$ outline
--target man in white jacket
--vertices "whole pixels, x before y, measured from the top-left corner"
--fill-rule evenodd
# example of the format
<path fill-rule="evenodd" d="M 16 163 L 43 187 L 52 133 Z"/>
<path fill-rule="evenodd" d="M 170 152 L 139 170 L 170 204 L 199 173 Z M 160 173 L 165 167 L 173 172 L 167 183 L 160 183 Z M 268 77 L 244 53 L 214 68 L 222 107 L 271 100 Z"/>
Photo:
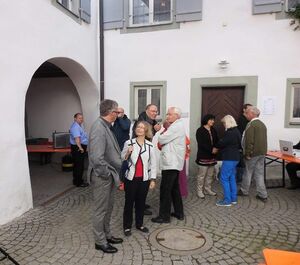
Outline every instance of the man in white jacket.
<path fill-rule="evenodd" d="M 160 188 L 160 202 L 159 215 L 151 220 L 156 223 L 170 223 L 170 216 L 173 216 L 180 220 L 184 219 L 183 205 L 180 193 L 178 180 L 179 172 L 183 169 L 186 145 L 185 144 L 185 130 L 183 122 L 181 119 L 181 109 L 174 107 L 169 107 L 167 114 L 166 121 L 172 125 L 158 137 L 158 143 L 162 146 L 161 153 L 161 158 L 162 178 Z M 173 201 L 174 213 L 171 213 L 171 204 Z"/>

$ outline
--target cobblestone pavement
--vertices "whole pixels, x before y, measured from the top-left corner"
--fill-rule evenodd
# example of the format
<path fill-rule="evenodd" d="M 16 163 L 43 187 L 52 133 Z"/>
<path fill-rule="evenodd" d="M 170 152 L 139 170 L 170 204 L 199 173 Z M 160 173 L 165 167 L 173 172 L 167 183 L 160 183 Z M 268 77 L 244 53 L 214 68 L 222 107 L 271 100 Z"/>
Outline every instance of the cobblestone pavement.
<path fill-rule="evenodd" d="M 94 245 L 91 222 L 91 188 L 80 189 L 76 188 L 48 205 L 35 208 L 12 222 L 0 227 L 0 246 L 4 249 L 21 264 L 35 265 L 40 264 L 62 264 L 67 265 L 72 264 L 127 264 L 182 265 L 199 264 L 203 265 L 250 264 L 256 264 L 262 261 L 262 249 L 267 247 L 288 250 L 300 251 L 299 233 L 300 227 L 300 190 L 292 191 L 285 189 L 269 189 L 269 200 L 266 204 L 255 199 L 255 191 L 248 197 L 239 197 L 238 205 L 230 207 L 215 207 L 216 197 L 208 197 L 203 200 L 197 198 L 194 189 L 195 183 L 190 179 L 190 194 L 184 201 L 186 219 L 182 221 L 173 219 L 171 224 L 195 228 L 207 233 L 213 239 L 213 247 L 204 253 L 190 256 L 181 256 L 171 255 L 154 248 L 148 241 L 148 236 L 133 229 L 133 235 L 128 238 L 123 237 L 122 229 L 122 220 L 124 193 L 119 191 L 117 195 L 111 225 L 115 236 L 119 236 L 124 238 L 124 243 L 118 246 L 119 252 L 113 255 L 103 253 L 94 249 Z M 159 189 L 149 193 L 148 201 L 156 215 L 159 197 Z M 162 225 L 151 223 L 150 217 L 146 215 L 144 224 L 152 231 L 156 229 Z M 5 265 L 13 264 L 6 260 L 1 263 Z M 220 188 L 217 183 L 216 188 L 220 192 Z"/>

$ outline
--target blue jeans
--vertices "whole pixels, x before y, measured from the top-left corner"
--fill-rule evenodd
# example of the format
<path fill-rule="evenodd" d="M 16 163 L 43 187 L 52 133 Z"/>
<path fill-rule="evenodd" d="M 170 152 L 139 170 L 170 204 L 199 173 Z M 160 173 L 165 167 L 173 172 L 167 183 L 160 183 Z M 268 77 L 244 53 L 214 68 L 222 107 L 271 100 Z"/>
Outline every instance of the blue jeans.
<path fill-rule="evenodd" d="M 224 202 L 227 203 L 236 202 L 237 200 L 237 194 L 236 175 L 236 167 L 239 161 L 223 161 L 222 165 L 221 170 L 220 180 L 223 188 L 224 198 Z"/>

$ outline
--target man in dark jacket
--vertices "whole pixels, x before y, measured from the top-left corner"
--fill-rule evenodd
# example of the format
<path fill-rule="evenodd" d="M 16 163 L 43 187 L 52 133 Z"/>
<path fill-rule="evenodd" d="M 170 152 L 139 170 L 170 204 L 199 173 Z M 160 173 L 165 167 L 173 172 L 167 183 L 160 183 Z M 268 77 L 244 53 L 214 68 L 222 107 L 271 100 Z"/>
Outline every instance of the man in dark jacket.
<path fill-rule="evenodd" d="M 287 188 L 292 190 L 296 189 L 299 189 L 300 187 L 300 179 L 297 175 L 297 171 L 299 171 L 300 169 L 300 165 L 299 163 L 295 163 L 291 162 L 286 165 L 286 169 L 288 173 L 290 179 L 291 185 L 291 186 Z M 298 144 L 293 146 L 294 149 L 300 149 L 300 141 Z"/>
<path fill-rule="evenodd" d="M 243 112 L 239 119 L 237 123 L 238 123 L 238 128 L 241 134 L 242 136 L 243 134 L 243 133 L 249 121 L 246 117 L 246 112 L 248 107 L 252 106 L 252 104 L 247 103 L 243 105 Z"/>
<path fill-rule="evenodd" d="M 158 130 L 159 131 L 161 129 L 161 125 L 156 121 L 156 118 L 158 114 L 158 110 L 156 105 L 152 104 L 148 104 L 150 105 L 147 105 L 145 111 L 141 113 L 140 114 L 137 121 L 135 123 L 132 130 L 132 138 L 136 137 L 135 133 L 135 129 L 138 121 L 145 121 L 149 123 L 152 127 L 152 135 L 154 136 Z M 151 141 L 153 139 L 146 139 Z"/>
<path fill-rule="evenodd" d="M 238 127 L 237 127 L 240 132 L 241 135 L 243 135 L 243 133 L 249 121 L 247 120 L 246 116 L 246 112 L 248 107 L 252 106 L 252 104 L 247 103 L 243 105 L 243 112 L 239 119 L 237 123 L 238 125 Z M 241 157 L 238 165 L 237 166 L 236 180 L 238 184 L 239 183 L 242 181 L 242 177 L 244 172 L 245 165 L 244 160 L 242 154 Z"/>
<path fill-rule="evenodd" d="M 120 107 L 117 110 L 118 116 L 112 127 L 112 130 L 116 138 L 121 151 L 123 150 L 124 144 L 129 138 L 129 134 L 130 130 L 131 122 L 128 118 L 126 114 L 124 114 L 124 109 Z M 120 174 L 120 179 L 123 183 L 124 180 L 125 174 L 128 167 L 127 161 L 123 161 Z"/>
<path fill-rule="evenodd" d="M 112 129 L 115 135 L 119 145 L 121 151 L 123 150 L 124 144 L 129 138 L 129 134 L 131 122 L 128 118 L 126 114 L 124 114 L 124 109 L 120 107 L 116 110 L 118 111 L 118 116 L 116 120 L 113 125 Z"/>

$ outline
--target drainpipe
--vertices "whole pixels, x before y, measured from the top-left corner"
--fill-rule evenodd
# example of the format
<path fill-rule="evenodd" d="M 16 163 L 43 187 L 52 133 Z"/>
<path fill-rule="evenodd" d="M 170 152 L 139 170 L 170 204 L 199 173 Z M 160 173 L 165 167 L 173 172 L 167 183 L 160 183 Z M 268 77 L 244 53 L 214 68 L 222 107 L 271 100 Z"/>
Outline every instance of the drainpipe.
<path fill-rule="evenodd" d="M 103 15 L 103 0 L 99 0 L 99 15 L 100 31 L 99 29 L 100 37 L 99 46 L 100 66 L 100 100 L 101 102 L 104 98 L 104 32 L 103 28 L 104 24 Z"/>

